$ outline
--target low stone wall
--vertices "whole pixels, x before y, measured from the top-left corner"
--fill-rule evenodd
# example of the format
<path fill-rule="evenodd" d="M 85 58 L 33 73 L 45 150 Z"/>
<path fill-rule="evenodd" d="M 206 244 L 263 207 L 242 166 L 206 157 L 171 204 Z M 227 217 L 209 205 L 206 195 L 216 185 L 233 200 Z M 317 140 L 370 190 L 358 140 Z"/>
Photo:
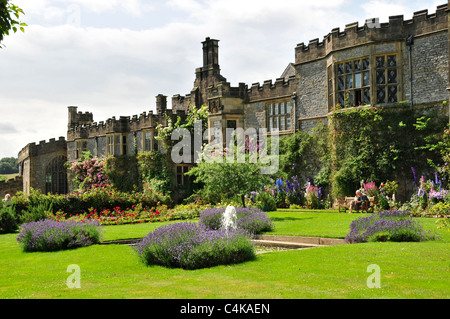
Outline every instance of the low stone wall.
<path fill-rule="evenodd" d="M 23 191 L 23 180 L 21 176 L 17 176 L 13 179 L 10 179 L 6 181 L 0 182 L 0 199 L 3 199 L 6 194 L 11 194 L 9 195 L 13 196 L 19 191 Z"/>

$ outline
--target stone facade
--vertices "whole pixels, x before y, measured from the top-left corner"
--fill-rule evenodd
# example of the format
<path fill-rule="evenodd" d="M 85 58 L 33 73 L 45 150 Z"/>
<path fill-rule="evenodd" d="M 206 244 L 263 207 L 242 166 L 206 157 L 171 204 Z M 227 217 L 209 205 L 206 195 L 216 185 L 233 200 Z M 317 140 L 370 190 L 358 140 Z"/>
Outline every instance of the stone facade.
<path fill-rule="evenodd" d="M 44 193 L 66 193 L 68 189 L 67 174 L 64 165 L 67 161 L 67 144 L 64 137 L 61 137 L 57 140 L 51 139 L 47 142 L 42 140 L 39 144 L 31 143 L 26 146 L 20 151 L 18 156 L 19 168 L 19 175 L 22 176 L 23 184 L 23 192 L 29 194 L 31 188 L 42 191 Z"/>
<path fill-rule="evenodd" d="M 52 152 L 43 151 L 51 146 L 29 144 L 19 155 L 23 176 L 24 190 L 34 187 L 43 188 L 45 167 L 53 156 L 65 155 L 70 162 L 79 159 L 83 151 L 88 151 L 99 157 L 129 155 L 148 150 L 161 150 L 154 137 L 157 123 L 166 123 L 166 114 L 174 119 L 178 116 L 185 117 L 191 105 L 207 105 L 209 110 L 208 125 L 210 129 L 221 130 L 225 137 L 225 128 L 266 128 L 269 134 L 274 131 L 284 134 L 292 134 L 297 130 L 309 130 L 319 123 L 327 123 L 327 115 L 337 108 L 362 105 L 387 106 L 397 102 L 405 102 L 413 107 L 441 102 L 448 99 L 449 73 L 449 24 L 447 4 L 436 7 L 436 13 L 428 14 L 427 10 L 416 12 L 411 20 L 404 20 L 402 16 L 391 16 L 388 23 L 380 23 L 376 20 L 367 21 L 363 26 L 353 23 L 347 25 L 343 31 L 338 28 L 334 29 L 320 41 L 316 39 L 310 41 L 308 45 L 301 43 L 295 47 L 295 61 L 288 64 L 279 78 L 249 85 L 241 83 L 233 88 L 221 73 L 219 62 L 219 40 L 207 38 L 202 42 L 203 66 L 196 69 L 194 85 L 190 92 L 184 96 L 177 94 L 172 97 L 172 109 L 167 109 L 167 98 L 161 94 L 156 97 L 156 113 L 151 112 L 129 117 L 111 118 L 103 122 L 94 122 L 92 112 L 81 113 L 76 106 L 69 106 L 67 142 L 60 141 L 60 146 Z M 56 145 L 54 140 L 47 145 Z"/>

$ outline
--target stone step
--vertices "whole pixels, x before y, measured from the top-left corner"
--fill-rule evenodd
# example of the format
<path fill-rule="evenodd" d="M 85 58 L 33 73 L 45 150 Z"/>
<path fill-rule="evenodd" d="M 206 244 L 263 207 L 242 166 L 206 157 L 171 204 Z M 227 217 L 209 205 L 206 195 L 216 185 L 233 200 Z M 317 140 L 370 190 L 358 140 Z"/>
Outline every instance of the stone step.
<path fill-rule="evenodd" d="M 293 249 L 309 248 L 314 247 L 318 247 L 322 245 L 312 244 L 303 243 L 291 242 L 274 241 L 268 240 L 254 240 L 252 241 L 256 246 L 273 247 L 277 247 Z"/>
<path fill-rule="evenodd" d="M 98 243 L 101 245 L 115 244 L 124 245 L 135 245 L 135 244 L 142 239 L 139 238 L 135 238 L 137 239 L 121 239 L 117 240 L 105 241 Z"/>
<path fill-rule="evenodd" d="M 279 235 L 256 235 L 254 240 L 263 240 L 279 242 L 297 243 L 301 244 L 318 245 L 316 246 L 325 245 L 334 245 L 345 244 L 345 240 L 343 239 L 328 238 L 312 237 L 285 236 Z"/>

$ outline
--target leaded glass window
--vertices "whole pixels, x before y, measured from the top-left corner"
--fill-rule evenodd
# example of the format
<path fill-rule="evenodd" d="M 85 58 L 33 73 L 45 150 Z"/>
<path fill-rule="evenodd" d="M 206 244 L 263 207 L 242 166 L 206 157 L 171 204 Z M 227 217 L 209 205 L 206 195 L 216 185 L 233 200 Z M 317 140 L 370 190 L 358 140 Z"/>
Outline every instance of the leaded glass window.
<path fill-rule="evenodd" d="M 66 194 L 68 190 L 67 183 L 67 174 L 65 166 L 67 159 L 65 156 L 57 156 L 48 164 L 46 169 L 45 176 L 45 189 L 46 193 L 59 194 Z"/>
<path fill-rule="evenodd" d="M 269 132 L 276 131 L 284 131 L 291 130 L 291 122 L 292 124 L 291 118 L 292 114 L 291 101 L 289 100 L 277 100 L 266 104 L 267 112 L 267 119 L 268 123 L 267 126 Z"/>
<path fill-rule="evenodd" d="M 118 156 L 127 154 L 127 134 L 115 133 L 117 134 L 111 134 L 107 135 L 107 155 Z"/>
<path fill-rule="evenodd" d="M 337 65 L 337 77 L 336 81 L 337 93 L 337 102 L 343 106 L 356 106 L 364 104 L 370 104 L 370 62 L 369 58 L 362 58 L 356 60 L 339 63 Z"/>
<path fill-rule="evenodd" d="M 83 153 L 87 151 L 87 140 L 78 140 L 75 142 L 76 146 L 76 158 L 79 159 L 82 157 Z"/>
<path fill-rule="evenodd" d="M 330 108 L 333 104 L 332 101 L 345 107 L 362 105 L 394 103 L 398 101 L 400 76 L 400 73 L 396 54 L 387 54 L 370 57 L 366 57 L 349 61 L 340 62 L 335 64 L 335 75 L 334 82 L 335 88 L 334 97 L 328 91 Z M 332 73 L 328 72 L 329 81 L 332 77 Z M 333 85 L 329 84 L 329 90 Z"/>
<path fill-rule="evenodd" d="M 152 149 L 152 132 L 150 131 L 146 132 L 144 132 L 144 151 L 151 151 Z"/>
<path fill-rule="evenodd" d="M 394 103 L 398 101 L 398 78 L 397 61 L 397 57 L 394 53 L 394 55 L 385 55 L 376 57 L 376 75 L 377 97 L 377 104 L 388 103 Z"/>
<path fill-rule="evenodd" d="M 179 186 L 188 185 L 189 181 L 189 177 L 190 176 L 184 175 L 189 171 L 190 167 L 186 165 L 178 165 L 176 166 L 177 174 L 177 185 Z"/>

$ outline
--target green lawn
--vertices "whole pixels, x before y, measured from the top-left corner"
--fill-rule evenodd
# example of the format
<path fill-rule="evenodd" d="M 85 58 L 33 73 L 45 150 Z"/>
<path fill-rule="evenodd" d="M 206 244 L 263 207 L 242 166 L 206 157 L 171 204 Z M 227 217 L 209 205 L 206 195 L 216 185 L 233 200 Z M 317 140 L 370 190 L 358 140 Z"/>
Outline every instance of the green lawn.
<path fill-rule="evenodd" d="M 17 176 L 19 176 L 19 173 L 14 173 L 12 174 L 0 174 L 0 180 L 4 179 L 6 180 L 13 179 Z"/>
<path fill-rule="evenodd" d="M 221 298 L 281 298 L 285 299 L 300 298 L 404 298 L 433 299 L 450 297 L 449 279 L 450 231 L 440 230 L 442 240 L 434 242 L 408 243 L 369 243 L 323 247 L 259 254 L 256 260 L 236 265 L 216 267 L 191 271 L 154 266 L 148 267 L 140 263 L 130 246 L 118 245 L 97 245 L 73 250 L 45 253 L 22 253 L 15 240 L 16 234 L 0 235 L 0 298 L 162 298 L 166 299 L 183 298 L 192 299 Z M 280 211 L 269 213 L 277 228 L 270 234 L 345 238 L 351 220 L 364 215 L 349 214 Z M 127 238 L 138 238 L 164 223 L 156 223 L 105 227 L 104 240 Z M 81 289 L 68 289 L 66 282 L 68 276 L 67 267 L 75 263 L 81 268 Z M 381 272 L 381 288 L 367 288 L 367 279 L 370 274 L 366 268 L 372 264 L 379 265 Z M 436 229 L 434 219 L 419 219 L 426 229 Z"/>

